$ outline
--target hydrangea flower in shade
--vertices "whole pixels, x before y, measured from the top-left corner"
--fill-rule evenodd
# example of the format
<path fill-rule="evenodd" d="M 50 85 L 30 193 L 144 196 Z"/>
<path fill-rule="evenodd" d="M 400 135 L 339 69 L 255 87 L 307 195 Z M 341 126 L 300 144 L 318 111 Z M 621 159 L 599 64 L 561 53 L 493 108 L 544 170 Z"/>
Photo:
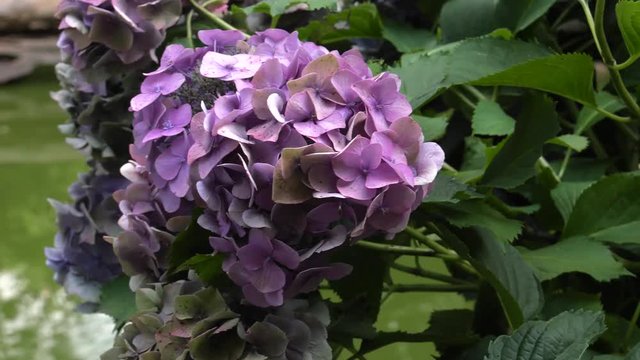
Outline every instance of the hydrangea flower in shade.
<path fill-rule="evenodd" d="M 88 302 L 97 303 L 99 299 L 101 285 L 110 281 L 121 274 L 121 268 L 110 244 L 102 238 L 106 235 L 115 236 L 119 231 L 116 222 L 119 215 L 115 202 L 111 198 L 111 194 L 126 185 L 126 180 L 116 177 L 89 173 L 81 176 L 79 181 L 70 187 L 69 192 L 75 203 L 71 205 L 64 204 L 54 200 L 50 201 L 56 211 L 59 230 L 55 237 L 54 247 L 45 248 L 46 263 L 55 273 L 54 279 L 63 286 L 68 293 L 76 295 Z"/>
<path fill-rule="evenodd" d="M 134 145 L 131 154 L 145 173 L 150 188 L 145 200 L 161 204 L 164 215 L 170 217 L 186 204 L 206 208 L 198 220 L 199 225 L 212 232 L 211 247 L 226 257 L 223 269 L 242 290 L 246 302 L 261 307 L 277 307 L 299 294 L 314 291 L 323 279 L 337 279 L 351 271 L 347 264 L 329 264 L 326 254 L 344 243 L 375 234 L 391 236 L 405 228 L 411 213 L 426 195 L 435 176 L 443 164 L 444 154 L 436 143 L 425 143 L 419 125 L 409 117 L 412 108 L 399 90 L 399 79 L 393 74 L 372 75 L 361 55 L 355 49 L 341 54 L 298 39 L 295 33 L 271 29 L 244 39 L 239 32 L 217 30 L 201 31 L 198 35 L 206 47 L 189 49 L 174 44 L 166 49 L 158 69 L 147 74 L 139 94 L 130 102 L 134 115 Z M 131 207 L 126 196 L 121 199 Z"/>
<path fill-rule="evenodd" d="M 113 64 L 131 64 L 142 60 L 146 61 L 153 57 L 153 52 L 163 41 L 166 29 L 176 23 L 182 11 L 182 4 L 180 0 L 144 0 L 140 1 L 126 0 L 63 0 L 59 5 L 57 16 L 61 20 L 59 27 L 61 34 L 58 45 L 71 64 L 78 69 L 89 67 L 98 67 Z"/>

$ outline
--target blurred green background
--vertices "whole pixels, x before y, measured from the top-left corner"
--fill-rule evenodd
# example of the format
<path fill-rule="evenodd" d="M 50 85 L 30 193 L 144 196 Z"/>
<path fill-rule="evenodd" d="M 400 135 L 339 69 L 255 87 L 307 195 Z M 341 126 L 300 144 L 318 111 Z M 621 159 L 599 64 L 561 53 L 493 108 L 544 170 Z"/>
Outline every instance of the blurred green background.
<path fill-rule="evenodd" d="M 85 168 L 83 157 L 66 145 L 56 126 L 65 121 L 65 115 L 49 97 L 49 92 L 59 87 L 52 67 L 41 67 L 28 76 L 0 86 L 0 226 L 2 233 L 0 244 L 0 360 L 83 360 L 96 359 L 98 354 L 109 347 L 112 340 L 112 322 L 108 317 L 97 314 L 87 315 L 74 312 L 75 302 L 65 296 L 64 291 L 52 280 L 52 272 L 45 266 L 43 248 L 52 244 L 56 229 L 54 212 L 47 203 L 47 197 L 67 201 L 66 189 Z"/>
<path fill-rule="evenodd" d="M 58 132 L 57 125 L 65 121 L 66 116 L 49 97 L 49 93 L 59 87 L 52 67 L 40 67 L 30 75 L 0 87 L 0 223 L 4 236 L 0 244 L 0 360 L 83 360 L 96 359 L 98 354 L 109 347 L 113 337 L 111 319 L 99 314 L 81 314 L 74 312 L 76 301 L 65 296 L 64 291 L 52 280 L 52 273 L 44 264 L 43 248 L 52 244 L 55 231 L 55 215 L 45 199 L 54 198 L 63 201 L 69 200 L 65 190 L 86 167 L 82 156 L 70 148 Z M 430 313 L 436 309 L 458 308 L 468 303 L 460 295 L 431 293 L 396 294 L 385 301 L 378 324 L 380 330 L 395 331 L 399 330 L 420 331 L 426 327 Z M 366 358 L 375 360 L 398 359 L 433 359 L 434 349 L 433 344 L 397 344 L 382 349 Z M 393 273 L 394 279 L 399 283 L 423 282 L 408 275 Z M 442 267 L 438 262 L 424 265 Z"/>

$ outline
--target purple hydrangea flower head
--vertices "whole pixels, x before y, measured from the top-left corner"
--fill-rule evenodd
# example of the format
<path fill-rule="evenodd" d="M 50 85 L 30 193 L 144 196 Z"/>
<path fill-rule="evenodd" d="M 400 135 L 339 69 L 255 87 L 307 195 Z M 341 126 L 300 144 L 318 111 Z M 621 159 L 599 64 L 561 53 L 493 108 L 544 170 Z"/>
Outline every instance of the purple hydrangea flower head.
<path fill-rule="evenodd" d="M 225 257 L 223 269 L 242 290 L 246 302 L 261 307 L 277 307 L 301 293 L 312 292 L 324 279 L 335 280 L 349 273 L 349 265 L 329 263 L 328 252 L 362 237 L 380 233 L 391 236 L 405 227 L 411 213 L 421 202 L 444 161 L 444 153 L 436 143 L 425 143 L 419 125 L 410 118 L 412 108 L 399 90 L 399 80 L 395 75 L 384 73 L 374 77 L 359 52 L 352 50 L 341 54 L 298 39 L 297 34 L 271 29 L 245 39 L 240 32 L 216 30 L 201 31 L 198 36 L 206 46 L 194 49 L 173 45 L 167 47 L 156 70 L 148 73 L 137 96 L 130 102 L 134 115 L 134 144 L 130 152 L 134 160 L 127 173 L 137 183 L 120 193 L 120 203 L 125 215 L 120 221 L 129 227 L 124 239 L 131 259 L 139 255 L 143 266 L 134 273 L 151 268 L 158 259 L 157 234 L 174 233 L 176 219 L 186 215 L 185 208 L 202 207 L 204 212 L 197 220 L 198 225 L 211 232 L 211 248 Z M 135 225 L 140 221 L 153 231 Z"/>

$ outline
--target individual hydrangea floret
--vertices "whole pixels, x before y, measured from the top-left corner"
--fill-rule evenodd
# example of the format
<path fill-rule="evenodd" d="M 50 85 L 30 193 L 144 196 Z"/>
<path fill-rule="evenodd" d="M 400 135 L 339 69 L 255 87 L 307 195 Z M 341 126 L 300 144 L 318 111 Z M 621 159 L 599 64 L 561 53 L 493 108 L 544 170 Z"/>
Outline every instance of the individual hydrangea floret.
<path fill-rule="evenodd" d="M 350 241 L 376 234 L 392 236 L 406 226 L 411 213 L 426 195 L 444 161 L 444 153 L 436 143 L 425 143 L 420 126 L 410 118 L 411 106 L 401 93 L 399 77 L 387 72 L 374 76 L 356 49 L 340 54 L 298 39 L 297 34 L 271 29 L 245 39 L 239 32 L 215 30 L 199 32 L 199 37 L 206 47 L 190 49 L 177 45 L 168 46 L 157 70 L 147 74 L 140 93 L 132 99 L 131 108 L 134 112 L 134 165 L 146 172 L 152 200 L 169 216 L 188 204 L 206 208 L 198 220 L 199 225 L 212 232 L 211 243 L 213 250 L 226 255 L 224 269 L 242 290 L 247 301 L 260 307 L 279 306 L 299 293 L 314 291 L 323 279 L 337 279 L 351 270 L 346 264 L 328 264 L 326 253 Z"/>

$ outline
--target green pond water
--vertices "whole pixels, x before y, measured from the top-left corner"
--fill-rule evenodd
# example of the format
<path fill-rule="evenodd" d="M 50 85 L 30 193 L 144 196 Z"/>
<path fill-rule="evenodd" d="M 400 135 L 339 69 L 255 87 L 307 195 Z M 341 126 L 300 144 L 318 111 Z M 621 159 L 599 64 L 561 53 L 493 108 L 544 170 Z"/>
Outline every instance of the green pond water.
<path fill-rule="evenodd" d="M 0 242 L 0 360 L 84 360 L 97 359 L 99 354 L 110 346 L 113 338 L 113 325 L 108 317 L 98 314 L 79 314 L 73 311 L 75 304 L 52 279 L 52 273 L 44 264 L 43 248 L 52 244 L 55 232 L 54 213 L 45 200 L 51 198 L 67 201 L 66 189 L 75 179 L 77 174 L 86 170 L 82 157 L 68 147 L 57 130 L 57 125 L 65 121 L 65 115 L 49 97 L 49 92 L 55 90 L 58 85 L 51 68 L 40 68 L 34 74 L 17 82 L 0 86 L 0 228 L 2 235 Z M 471 306 L 462 297 L 454 294 L 416 293 L 394 295 L 385 301 L 377 327 L 386 331 L 421 331 L 426 327 L 430 314 L 435 310 Z M 367 356 L 369 360 L 403 359 L 431 359 L 435 353 L 433 344 L 394 344 Z M 393 277 L 396 283 L 414 283 L 421 280 L 395 273 Z M 444 270 L 442 264 L 430 262 L 429 267 Z"/>

